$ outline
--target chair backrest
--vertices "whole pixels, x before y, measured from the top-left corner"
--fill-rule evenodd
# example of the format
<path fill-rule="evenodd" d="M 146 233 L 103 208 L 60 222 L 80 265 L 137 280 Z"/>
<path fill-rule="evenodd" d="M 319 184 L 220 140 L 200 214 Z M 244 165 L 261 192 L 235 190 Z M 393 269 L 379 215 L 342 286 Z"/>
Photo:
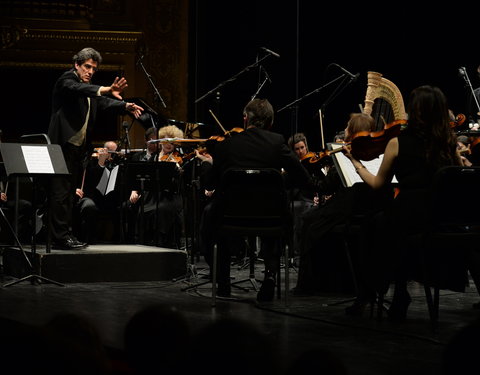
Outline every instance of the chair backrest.
<path fill-rule="evenodd" d="M 253 234 L 262 233 L 267 236 L 269 231 L 273 233 L 283 230 L 288 226 L 290 218 L 288 195 L 285 187 L 284 178 L 280 171 L 263 167 L 262 169 L 229 169 L 222 177 L 218 192 L 222 196 L 223 218 L 222 229 L 237 231 L 249 232 Z"/>
<path fill-rule="evenodd" d="M 431 218 L 433 226 L 435 227 L 453 231 L 458 230 L 462 231 L 471 229 L 476 227 L 478 231 L 480 224 L 480 199 L 478 199 L 477 192 L 480 192 L 480 167 L 449 166 L 443 168 L 436 173 L 433 182 L 430 200 L 431 206 Z"/>

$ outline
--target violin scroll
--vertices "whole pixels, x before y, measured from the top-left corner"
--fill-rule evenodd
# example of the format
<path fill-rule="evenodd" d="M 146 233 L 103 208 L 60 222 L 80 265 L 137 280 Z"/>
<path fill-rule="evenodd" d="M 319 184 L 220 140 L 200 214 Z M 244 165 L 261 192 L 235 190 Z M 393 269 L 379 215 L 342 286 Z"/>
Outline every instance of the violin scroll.
<path fill-rule="evenodd" d="M 460 113 L 456 115 L 454 120 L 450 121 L 450 127 L 453 128 L 460 126 L 465 122 L 466 118 L 466 117 L 464 114 Z"/>

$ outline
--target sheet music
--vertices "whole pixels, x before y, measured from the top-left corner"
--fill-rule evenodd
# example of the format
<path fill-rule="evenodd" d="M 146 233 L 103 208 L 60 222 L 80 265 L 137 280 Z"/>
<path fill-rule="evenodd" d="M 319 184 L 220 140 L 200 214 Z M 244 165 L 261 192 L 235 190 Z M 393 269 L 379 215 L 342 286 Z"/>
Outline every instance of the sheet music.
<path fill-rule="evenodd" d="M 22 144 L 21 148 L 27 169 L 29 173 L 49 173 L 53 174 L 55 173 L 47 147 L 39 146 L 23 146 Z"/>
<path fill-rule="evenodd" d="M 105 167 L 101 178 L 97 186 L 96 187 L 99 192 L 103 195 L 107 195 L 109 193 L 114 190 L 118 173 L 119 167 L 118 165 L 111 170 Z"/>
<path fill-rule="evenodd" d="M 340 169 L 339 173 L 340 171 L 343 175 L 345 180 L 345 186 L 350 187 L 354 184 L 363 182 L 363 181 L 356 171 L 351 161 L 341 152 L 336 153 L 332 155 L 336 160 Z M 375 175 L 377 174 L 383 159 L 383 153 L 379 157 L 374 159 L 370 161 L 361 161 L 368 171 Z M 330 143 L 332 150 L 334 150 L 342 147 L 342 144 Z M 396 183 L 398 182 L 394 176 L 391 183 Z"/>

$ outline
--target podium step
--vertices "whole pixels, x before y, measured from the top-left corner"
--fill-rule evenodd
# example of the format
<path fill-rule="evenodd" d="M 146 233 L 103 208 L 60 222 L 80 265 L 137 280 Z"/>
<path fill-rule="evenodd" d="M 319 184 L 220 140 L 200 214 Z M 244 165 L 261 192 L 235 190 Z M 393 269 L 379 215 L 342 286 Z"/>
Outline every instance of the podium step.
<path fill-rule="evenodd" d="M 113 282 L 154 281 L 166 281 L 186 275 L 188 259 L 186 251 L 174 249 L 140 245 L 91 245 L 85 249 L 72 251 L 52 250 L 47 254 L 45 247 L 37 246 L 33 261 L 30 247 L 24 247 L 24 251 L 36 268 L 35 274 L 62 283 Z M 3 264 L 4 274 L 19 278 L 26 276 L 32 273 L 21 249 L 17 247 L 8 247 L 3 249 Z"/>

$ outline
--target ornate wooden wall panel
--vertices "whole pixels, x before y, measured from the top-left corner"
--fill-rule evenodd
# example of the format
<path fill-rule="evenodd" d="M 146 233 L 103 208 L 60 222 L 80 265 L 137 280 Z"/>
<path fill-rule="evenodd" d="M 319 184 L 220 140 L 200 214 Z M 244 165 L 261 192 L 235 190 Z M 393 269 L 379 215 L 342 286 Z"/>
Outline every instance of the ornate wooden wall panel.
<path fill-rule="evenodd" d="M 125 93 L 125 98 L 141 97 L 154 107 L 153 91 L 137 61 L 141 53 L 145 55 L 144 63 L 167 105 L 166 109 L 158 107 L 160 114 L 167 118 L 185 118 L 187 108 L 187 80 L 188 2 L 171 0 L 139 0 L 135 1 L 119 0 L 103 0 L 74 2 L 58 1 L 52 5 L 47 2 L 37 2 L 5 1 L 0 4 L 0 76 L 10 89 L 2 95 L 14 112 L 0 122 L 0 127 L 7 141 L 27 132 L 46 132 L 50 113 L 50 96 L 55 79 L 65 70 L 72 66 L 72 56 L 81 49 L 88 46 L 95 48 L 102 54 L 103 62 L 96 76 L 100 83 L 108 83 L 117 75 L 124 75 L 130 84 Z M 102 142 L 107 138 L 122 138 L 121 117 L 112 128 L 98 124 L 98 141 Z M 130 135 L 132 147 L 143 147 L 143 127 L 133 122 Z"/>

